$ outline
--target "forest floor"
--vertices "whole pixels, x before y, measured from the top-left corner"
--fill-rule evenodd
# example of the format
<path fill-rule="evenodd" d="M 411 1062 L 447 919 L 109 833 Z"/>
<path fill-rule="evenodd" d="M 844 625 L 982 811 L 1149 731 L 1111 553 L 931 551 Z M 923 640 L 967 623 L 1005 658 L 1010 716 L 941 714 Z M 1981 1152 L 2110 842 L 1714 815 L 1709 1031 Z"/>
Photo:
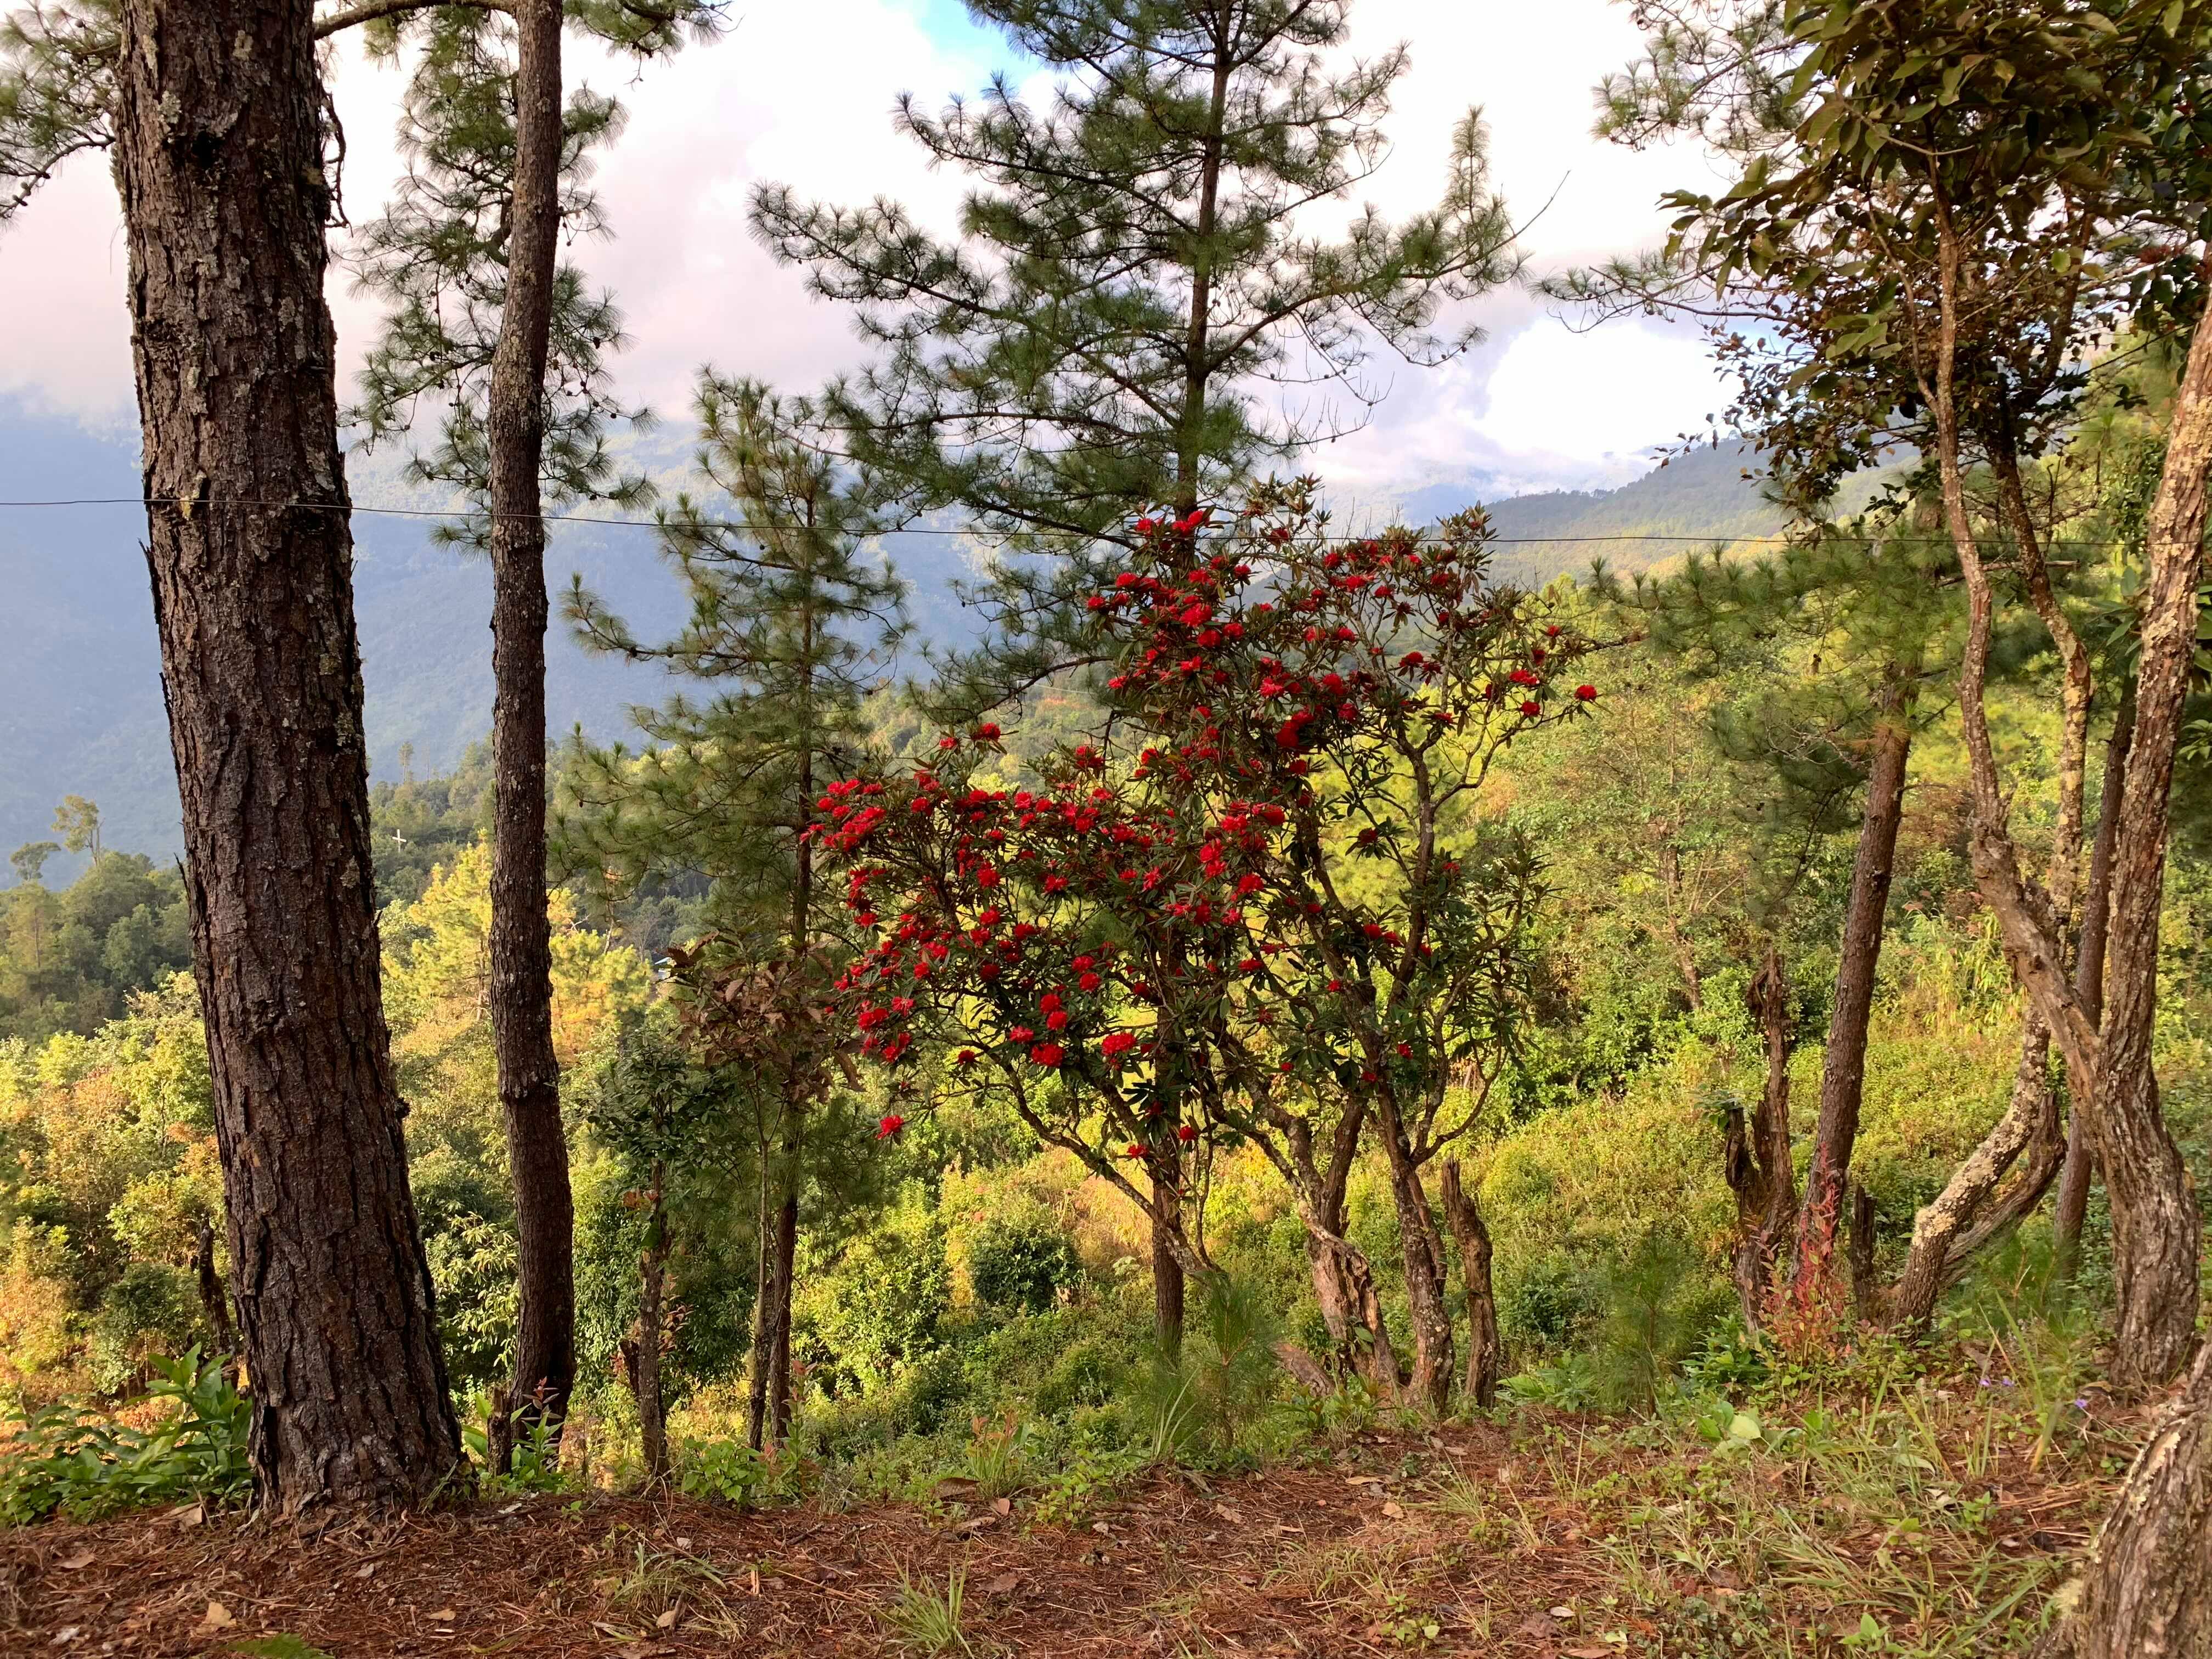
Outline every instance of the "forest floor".
<path fill-rule="evenodd" d="M 410 1518 L 334 1528 L 314 1540 L 192 1510 L 0 1531 L 0 1651 L 9 1655 L 515 1656 L 517 1659 L 686 1659 L 690 1656 L 1313 1656 L 1452 1652 L 1510 1659 L 1610 1659 L 1613 1655 L 1992 1653 L 2033 1626 L 2087 1536 L 2115 1479 L 2109 1459 L 2033 1455 L 2000 1436 L 1937 1429 L 1933 1462 L 1911 1455 L 1901 1476 L 1824 1480 L 1812 1461 L 1628 1437 L 1562 1416 L 1522 1413 L 1510 1425 L 1361 1435 L 1297 1465 L 1212 1480 L 1164 1470 L 1120 1490 L 1073 1526 L 1036 1523 L 1025 1501 L 765 1510 L 592 1493 L 481 1501 Z M 955 1638 L 931 1626 L 956 1573 L 963 1590 Z"/>

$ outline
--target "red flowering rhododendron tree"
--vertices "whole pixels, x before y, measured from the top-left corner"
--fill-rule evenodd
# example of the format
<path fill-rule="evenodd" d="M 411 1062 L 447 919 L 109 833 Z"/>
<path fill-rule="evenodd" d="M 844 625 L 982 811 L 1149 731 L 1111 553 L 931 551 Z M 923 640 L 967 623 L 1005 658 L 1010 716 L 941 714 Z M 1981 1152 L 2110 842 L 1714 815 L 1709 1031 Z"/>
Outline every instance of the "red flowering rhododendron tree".
<path fill-rule="evenodd" d="M 1596 695 L 1553 687 L 1586 647 L 1541 622 L 1528 598 L 1491 581 L 1481 518 L 1465 514 L 1437 536 L 1335 540 L 1305 483 L 1269 487 L 1223 529 L 1200 514 L 1140 525 L 1141 554 L 1092 599 L 1113 745 L 1078 745 L 1046 763 L 1042 790 L 1002 789 L 986 781 L 997 734 L 954 739 L 904 779 L 851 780 L 824 798 L 829 842 L 879 944 L 848 976 L 866 1052 L 896 1067 L 951 1045 L 956 1074 L 987 1079 L 1042 1137 L 1073 1150 L 1148 1210 L 1187 1269 L 1208 1270 L 1180 1204 L 1212 1148 L 1251 1140 L 1285 1176 L 1308 1232 L 1316 1291 L 1334 1335 L 1388 1394 L 1400 1380 L 1364 1260 L 1344 1236 L 1343 1192 L 1362 1133 L 1372 1122 L 1389 1156 L 1415 1317 L 1414 1396 L 1442 1406 L 1453 1368 L 1442 1248 L 1421 1187 L 1420 1167 L 1467 1127 L 1528 995 L 1523 925 L 1538 892 L 1534 865 L 1515 842 L 1474 822 L 1472 799 L 1494 755 L 1516 734 L 1583 708 Z"/>

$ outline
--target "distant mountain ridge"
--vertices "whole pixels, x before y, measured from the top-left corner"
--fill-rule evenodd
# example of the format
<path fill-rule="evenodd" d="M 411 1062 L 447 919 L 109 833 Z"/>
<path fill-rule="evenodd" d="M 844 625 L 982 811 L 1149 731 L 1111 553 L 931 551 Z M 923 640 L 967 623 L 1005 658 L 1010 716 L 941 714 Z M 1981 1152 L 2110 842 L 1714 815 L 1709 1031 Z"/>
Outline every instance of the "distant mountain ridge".
<path fill-rule="evenodd" d="M 71 793 L 100 803 L 106 845 L 163 855 L 179 849 L 178 813 L 137 507 L 124 505 L 0 509 L 0 592 L 7 592 L 5 650 L 0 652 L 0 852 L 48 835 L 54 803 Z M 489 570 L 480 557 L 432 538 L 441 497 L 408 483 L 398 454 L 350 458 L 356 550 L 356 588 L 373 770 L 396 777 L 403 744 L 418 772 L 447 769 L 490 725 Z M 1691 454 L 1615 490 L 1549 492 L 1489 502 L 1504 568 L 1525 582 L 1585 568 L 1597 552 L 1624 572 L 1646 568 L 1711 538 L 1735 544 L 1778 532 L 1784 516 L 1760 497 L 1740 450 Z M 99 433 L 0 402 L 0 501 L 136 497 L 140 488 L 134 434 Z M 556 599 L 576 570 L 647 638 L 675 628 L 684 602 L 649 529 L 571 522 L 553 526 L 547 574 Z M 556 617 L 549 642 L 548 727 L 559 737 L 578 724 L 600 741 L 626 734 L 630 705 L 657 702 L 668 688 L 658 672 L 583 652 Z M 917 640 L 941 647 L 973 640 L 979 620 L 960 605 L 955 586 L 975 574 L 975 543 L 959 535 L 915 532 L 887 538 L 886 555 L 909 582 Z M 672 489 L 690 475 L 690 435 L 665 428 L 626 442 L 627 459 Z M 1425 525 L 1483 498 L 1476 485 L 1436 483 L 1401 495 L 1397 504 L 1405 520 Z M 69 880 L 75 864 L 58 858 L 48 879 Z M 1590 541 L 1606 536 L 1674 536 L 1668 541 Z"/>

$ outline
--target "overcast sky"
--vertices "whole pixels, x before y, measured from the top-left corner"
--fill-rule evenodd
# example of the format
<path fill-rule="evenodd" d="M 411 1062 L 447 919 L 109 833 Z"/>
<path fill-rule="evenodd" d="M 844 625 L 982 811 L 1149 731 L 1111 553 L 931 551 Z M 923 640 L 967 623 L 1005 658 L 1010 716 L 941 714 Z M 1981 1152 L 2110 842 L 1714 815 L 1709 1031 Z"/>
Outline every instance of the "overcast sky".
<path fill-rule="evenodd" d="M 756 181 L 781 179 L 817 199 L 848 203 L 890 193 L 940 225 L 962 188 L 957 176 L 930 173 L 889 121 L 896 94 L 911 90 L 929 104 L 980 88 L 1009 54 L 951 0 L 734 0 L 732 29 L 717 43 L 640 70 L 570 51 L 571 72 L 623 98 L 631 118 L 597 179 L 614 236 L 581 249 L 582 263 L 615 291 L 635 343 L 616 366 L 623 395 L 679 417 L 701 363 L 805 390 L 858 357 L 848 316 L 805 296 L 799 272 L 776 266 L 747 234 L 744 204 Z M 1658 193 L 1712 178 L 1695 154 L 1631 155 L 1589 139 L 1592 86 L 1637 46 L 1625 6 L 1595 0 L 1357 0 L 1353 51 L 1367 55 L 1405 41 L 1413 58 L 1387 126 L 1394 155 L 1360 194 L 1395 216 L 1430 205 L 1441 188 L 1451 126 L 1469 105 L 1482 106 L 1491 127 L 1496 179 L 1518 218 L 1533 219 L 1524 243 L 1540 272 L 1656 242 L 1663 230 Z M 1390 393 L 1369 427 L 1315 457 L 1331 481 L 1365 492 L 1481 477 L 1504 491 L 1618 483 L 1646 470 L 1649 447 L 1697 427 L 1723 399 L 1695 336 L 1631 321 L 1577 334 L 1524 294 L 1480 301 L 1486 344 L 1442 370 L 1376 362 Z M 79 158 L 0 238 L 0 316 L 8 319 L 0 391 L 94 424 L 128 421 L 132 410 L 123 245 L 111 176 L 102 157 Z M 400 73 L 342 57 L 335 85 L 349 145 L 345 204 L 356 222 L 373 216 L 396 168 L 392 134 Z M 332 273 L 345 392 L 377 316 Z"/>

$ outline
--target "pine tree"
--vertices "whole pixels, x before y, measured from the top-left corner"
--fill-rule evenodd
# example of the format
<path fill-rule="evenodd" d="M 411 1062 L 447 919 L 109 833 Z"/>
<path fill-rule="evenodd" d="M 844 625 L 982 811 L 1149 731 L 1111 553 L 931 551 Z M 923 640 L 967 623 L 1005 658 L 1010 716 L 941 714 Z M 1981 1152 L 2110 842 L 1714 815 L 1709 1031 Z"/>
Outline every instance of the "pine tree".
<path fill-rule="evenodd" d="M 585 180 L 589 151 L 620 131 L 620 106 L 585 88 L 564 100 L 561 50 L 564 24 L 643 59 L 675 50 L 686 24 L 710 27 L 717 0 L 646 6 L 638 0 L 520 0 L 502 10 L 455 4 L 378 18 L 366 31 L 371 54 L 392 57 L 407 40 L 422 46 L 400 129 L 410 166 L 394 204 L 366 233 L 358 265 L 365 285 L 397 302 L 364 372 L 359 418 L 373 444 L 404 425 L 426 395 L 444 403 L 441 442 L 413 466 L 419 477 L 465 489 L 481 513 L 454 537 L 484 547 L 492 563 L 495 797 L 491 1010 L 516 1202 L 520 1290 L 514 1395 L 556 1421 L 564 1414 L 574 1370 L 574 1213 L 552 1032 L 546 883 L 544 637 L 550 611 L 544 566 L 546 508 L 586 496 L 635 504 L 648 493 L 642 477 L 617 476 L 603 438 L 605 421 L 621 413 L 608 388 L 604 357 L 620 342 L 618 314 L 557 256 L 562 236 L 605 228 Z"/>
<path fill-rule="evenodd" d="M 181 804 L 196 972 L 207 1035 L 242 1355 L 252 1386 L 252 1454 L 258 1498 L 269 1514 L 290 1517 L 357 1504 L 420 1505 L 466 1472 L 435 1328 L 432 1287 L 410 1192 L 379 975 L 360 662 L 350 594 L 351 550 L 332 375 L 336 341 L 323 294 L 329 192 L 323 167 L 322 95 L 308 7 L 296 0 L 127 0 L 112 112 L 126 237 L 148 505 L 148 557 Z"/>
<path fill-rule="evenodd" d="M 605 899 L 624 896 L 653 878 L 694 872 L 707 876 L 710 941 L 683 955 L 686 973 L 714 976 L 756 1001 L 758 1024 L 789 1020 L 785 1041 L 760 1042 L 750 1056 L 785 1085 L 762 1162 L 761 1262 L 749 1431 L 754 1447 L 783 1437 L 789 1422 L 790 1312 L 809 1103 L 818 1091 L 823 1063 L 808 1009 L 827 987 L 841 912 L 817 890 L 812 827 L 819 787 L 848 770 L 867 742 L 864 701 L 884 684 L 902 631 L 901 583 L 866 547 L 876 521 L 828 459 L 797 441 L 787 407 L 757 384 L 708 376 L 700 392 L 701 471 L 734 508 L 733 523 L 710 515 L 716 501 L 683 495 L 660 516 L 664 549 L 688 589 L 692 614 L 673 639 L 648 645 L 576 581 L 566 612 L 587 646 L 670 668 L 714 690 L 704 702 L 681 696 L 636 716 L 648 745 L 640 753 L 577 743 L 562 776 L 556 849 L 560 861 Z"/>
<path fill-rule="evenodd" d="M 777 258 L 806 267 L 815 293 L 855 307 L 860 332 L 880 353 L 858 376 L 830 386 L 817 411 L 881 495 L 910 511 L 955 507 L 975 525 L 1063 560 L 1000 571 L 1000 619 L 1036 637 L 1031 653 L 1000 651 L 985 686 L 1018 685 L 1059 658 L 1047 640 L 1075 629 L 1089 581 L 1066 566 L 1097 540 L 1138 545 L 1127 521 L 1144 509 L 1238 498 L 1254 472 L 1355 428 L 1380 393 L 1360 373 L 1374 339 L 1420 364 L 1444 360 L 1480 337 L 1471 326 L 1439 333 L 1442 307 L 1504 282 L 1515 270 L 1505 208 L 1488 187 L 1484 129 L 1472 112 L 1457 130 L 1443 202 L 1399 226 L 1365 209 L 1337 240 L 1316 238 L 1293 222 L 1300 208 L 1353 192 L 1384 158 L 1381 122 L 1407 58 L 1398 49 L 1335 73 L 1322 58 L 1346 39 L 1347 0 L 976 0 L 969 10 L 1060 78 L 1044 108 L 1024 103 L 1003 73 L 975 103 L 957 100 L 935 117 L 902 96 L 896 124 L 933 161 L 973 179 L 956 241 L 937 241 L 888 199 L 856 210 L 805 203 L 775 184 L 755 192 L 753 228 Z M 1267 386 L 1297 386 L 1304 416 L 1273 416 L 1262 402 Z"/>

